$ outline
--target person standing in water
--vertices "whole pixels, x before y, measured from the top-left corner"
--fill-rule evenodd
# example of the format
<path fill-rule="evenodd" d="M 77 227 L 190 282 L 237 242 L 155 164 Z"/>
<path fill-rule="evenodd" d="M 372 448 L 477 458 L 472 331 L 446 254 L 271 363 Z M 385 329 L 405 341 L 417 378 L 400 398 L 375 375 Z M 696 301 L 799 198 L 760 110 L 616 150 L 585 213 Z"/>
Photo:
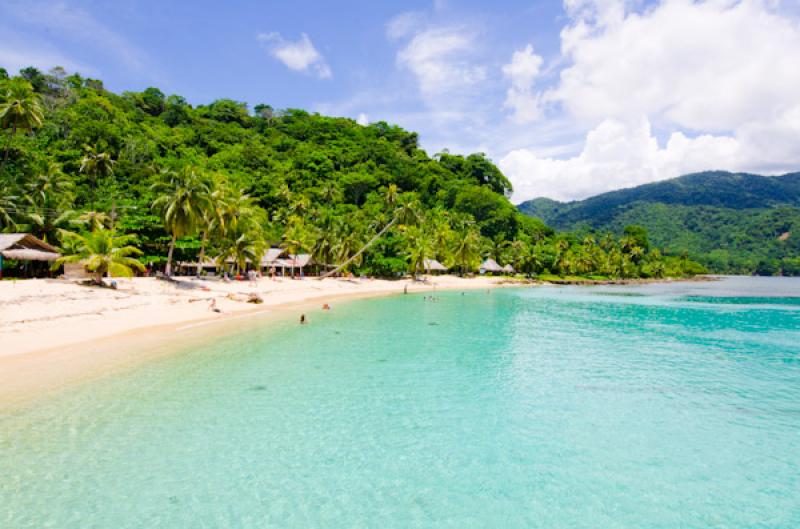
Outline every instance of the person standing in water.
<path fill-rule="evenodd" d="M 301 314 L 300 320 L 300 324 L 302 325 L 307 323 L 306 319 L 305 314 Z"/>

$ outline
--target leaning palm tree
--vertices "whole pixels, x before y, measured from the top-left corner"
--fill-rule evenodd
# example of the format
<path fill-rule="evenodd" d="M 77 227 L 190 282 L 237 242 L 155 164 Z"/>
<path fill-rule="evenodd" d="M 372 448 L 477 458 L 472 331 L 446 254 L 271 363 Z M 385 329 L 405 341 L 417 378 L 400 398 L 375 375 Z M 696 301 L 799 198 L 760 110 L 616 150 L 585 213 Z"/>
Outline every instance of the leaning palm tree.
<path fill-rule="evenodd" d="M 111 276 L 129 277 L 133 275 L 133 270 L 144 271 L 145 267 L 137 260 L 131 256 L 138 255 L 142 253 L 139 249 L 129 244 L 135 237 L 131 235 L 118 235 L 112 230 L 101 229 L 96 231 L 79 234 L 62 230 L 63 248 L 69 248 L 71 253 L 63 256 L 56 260 L 53 266 L 54 270 L 66 263 L 83 263 L 87 270 L 95 274 L 95 282 L 102 285 L 102 278 L 107 274 Z"/>
<path fill-rule="evenodd" d="M 34 92 L 32 85 L 26 80 L 19 78 L 14 78 L 4 82 L 0 90 L 1 95 L 0 99 L 0 127 L 10 131 L 10 136 L 5 149 L 3 164 L 7 161 L 13 137 L 19 130 L 30 132 L 43 124 L 43 110 L 41 96 Z"/>
<path fill-rule="evenodd" d="M 336 274 L 358 258 L 370 247 L 378 240 L 393 226 L 398 223 L 409 225 L 416 225 L 419 221 L 421 217 L 419 202 L 410 194 L 401 195 L 393 212 L 391 220 L 356 252 L 337 267 L 320 276 L 319 280 Z"/>
<path fill-rule="evenodd" d="M 171 236 L 165 272 L 169 277 L 172 271 L 172 261 L 175 244 L 178 238 L 195 233 L 199 222 L 207 205 L 210 195 L 207 182 L 196 169 L 190 166 L 184 166 L 180 171 L 164 171 L 162 181 L 154 184 L 151 189 L 158 195 L 151 207 L 161 213 L 165 227 Z"/>

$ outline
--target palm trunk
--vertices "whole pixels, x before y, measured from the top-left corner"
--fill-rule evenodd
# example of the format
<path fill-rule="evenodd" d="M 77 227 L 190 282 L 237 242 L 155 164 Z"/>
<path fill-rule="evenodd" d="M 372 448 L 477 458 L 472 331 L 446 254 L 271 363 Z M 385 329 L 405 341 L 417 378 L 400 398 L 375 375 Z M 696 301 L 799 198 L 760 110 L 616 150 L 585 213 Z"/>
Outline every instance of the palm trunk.
<path fill-rule="evenodd" d="M 172 268 L 172 264 L 173 252 L 177 236 L 173 234 L 170 244 L 167 258 L 167 262 L 165 270 L 165 274 L 168 276 L 171 276 Z"/>
<path fill-rule="evenodd" d="M 9 137 L 5 150 L 3 162 L 3 166 L 5 165 L 8 159 L 11 145 L 13 138 L 16 133 L 17 128 L 16 121 L 12 126 L 11 134 Z"/>
<path fill-rule="evenodd" d="M 201 245 L 200 252 L 197 265 L 197 277 L 200 277 L 203 265 L 205 253 L 205 247 L 207 239 L 207 233 L 208 232 L 204 231 L 201 241 Z"/>
<path fill-rule="evenodd" d="M 333 270 L 319 277 L 319 279 L 323 279 L 337 273 L 349 264 L 359 256 L 390 229 L 395 224 L 399 217 L 395 216 L 386 226 L 371 239 L 357 252 L 343 263 Z"/>

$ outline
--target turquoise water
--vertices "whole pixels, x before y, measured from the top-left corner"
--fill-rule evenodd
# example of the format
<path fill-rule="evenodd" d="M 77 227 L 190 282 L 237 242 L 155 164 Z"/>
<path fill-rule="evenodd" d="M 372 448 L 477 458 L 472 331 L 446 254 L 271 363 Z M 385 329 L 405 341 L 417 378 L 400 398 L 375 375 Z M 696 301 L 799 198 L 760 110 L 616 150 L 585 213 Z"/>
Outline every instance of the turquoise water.
<path fill-rule="evenodd" d="M 592 288 L 547 287 L 439 294 L 436 302 L 413 295 L 335 305 L 330 313 L 312 312 L 307 327 L 286 322 L 221 338 L 200 348 L 158 360 L 124 374 L 79 386 L 43 404 L 0 417 L 0 528 L 175 528 L 795 528 L 800 527 L 800 282 L 788 279 L 733 279 L 714 283 Z"/>

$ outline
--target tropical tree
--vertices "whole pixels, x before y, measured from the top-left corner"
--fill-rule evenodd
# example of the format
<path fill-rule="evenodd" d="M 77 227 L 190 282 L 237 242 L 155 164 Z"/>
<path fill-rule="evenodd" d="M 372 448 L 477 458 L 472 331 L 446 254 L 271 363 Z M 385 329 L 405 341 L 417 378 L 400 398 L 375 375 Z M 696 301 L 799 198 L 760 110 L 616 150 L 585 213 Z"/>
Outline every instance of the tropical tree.
<path fill-rule="evenodd" d="M 227 261 L 232 260 L 236 267 L 237 272 L 241 272 L 247 268 L 247 262 L 255 263 L 260 261 L 265 245 L 263 239 L 260 235 L 260 231 L 253 224 L 241 223 L 226 230 L 227 236 L 218 258 L 218 266 L 223 267 Z"/>
<path fill-rule="evenodd" d="M 44 240 L 53 239 L 57 227 L 65 224 L 73 216 L 73 212 L 68 208 L 72 201 L 74 184 L 62 171 L 58 163 L 48 162 L 37 168 L 36 174 L 25 184 L 25 198 L 31 207 L 27 216 Z"/>
<path fill-rule="evenodd" d="M 294 278 L 294 263 L 299 253 L 313 249 L 315 236 L 310 228 L 298 217 L 291 217 L 289 225 L 283 235 L 281 247 L 285 249 L 290 255 L 292 259 L 291 274 Z"/>
<path fill-rule="evenodd" d="M 481 240 L 479 231 L 473 227 L 469 227 L 454 237 L 455 242 L 451 250 L 452 260 L 452 264 L 457 267 L 462 274 L 473 271 L 480 265 L 480 258 Z"/>
<path fill-rule="evenodd" d="M 158 194 L 152 205 L 153 209 L 160 212 L 165 226 L 171 237 L 167 258 L 165 273 L 171 276 L 172 268 L 172 261 L 175 244 L 178 238 L 188 235 L 194 235 L 203 216 L 203 212 L 209 208 L 208 204 L 210 193 L 207 181 L 194 166 L 187 165 L 176 171 L 170 170 L 162 173 L 162 180 L 153 185 L 151 190 Z"/>
<path fill-rule="evenodd" d="M 82 159 L 79 171 L 85 174 L 89 177 L 90 191 L 90 203 L 91 209 L 94 209 L 94 202 L 96 194 L 95 188 L 100 177 L 104 178 L 109 176 L 113 173 L 113 169 L 115 162 L 107 152 L 98 152 L 92 147 L 88 146 L 84 146 L 85 154 Z M 112 214 L 112 223 L 113 219 L 114 211 Z"/>
<path fill-rule="evenodd" d="M 18 130 L 30 132 L 43 124 L 44 117 L 41 96 L 34 92 L 32 85 L 27 81 L 21 78 L 15 78 L 4 81 L 0 87 L 0 127 L 11 132 L 4 152 L 3 165 L 8 160 L 12 139 Z"/>
<path fill-rule="evenodd" d="M 13 228 L 17 225 L 14 219 L 18 210 L 17 202 L 19 198 L 15 189 L 11 184 L 11 183 L 0 180 L 0 230 L 7 228 Z"/>
<path fill-rule="evenodd" d="M 433 255 L 433 241 L 429 232 L 425 228 L 417 226 L 407 226 L 404 230 L 404 234 L 407 242 L 406 251 L 406 256 L 409 261 L 409 270 L 415 277 L 424 271 L 424 262 Z"/>
<path fill-rule="evenodd" d="M 57 268 L 66 263 L 82 263 L 88 271 L 95 274 L 95 281 L 100 284 L 104 275 L 126 277 L 132 276 L 135 269 L 142 272 L 146 269 L 139 261 L 132 257 L 142 253 L 139 249 L 131 245 L 135 237 L 131 235 L 118 235 L 112 230 L 99 229 L 91 232 L 77 233 L 61 230 L 64 248 L 69 248 L 71 253 L 63 256 L 56 260 L 53 269 Z"/>

